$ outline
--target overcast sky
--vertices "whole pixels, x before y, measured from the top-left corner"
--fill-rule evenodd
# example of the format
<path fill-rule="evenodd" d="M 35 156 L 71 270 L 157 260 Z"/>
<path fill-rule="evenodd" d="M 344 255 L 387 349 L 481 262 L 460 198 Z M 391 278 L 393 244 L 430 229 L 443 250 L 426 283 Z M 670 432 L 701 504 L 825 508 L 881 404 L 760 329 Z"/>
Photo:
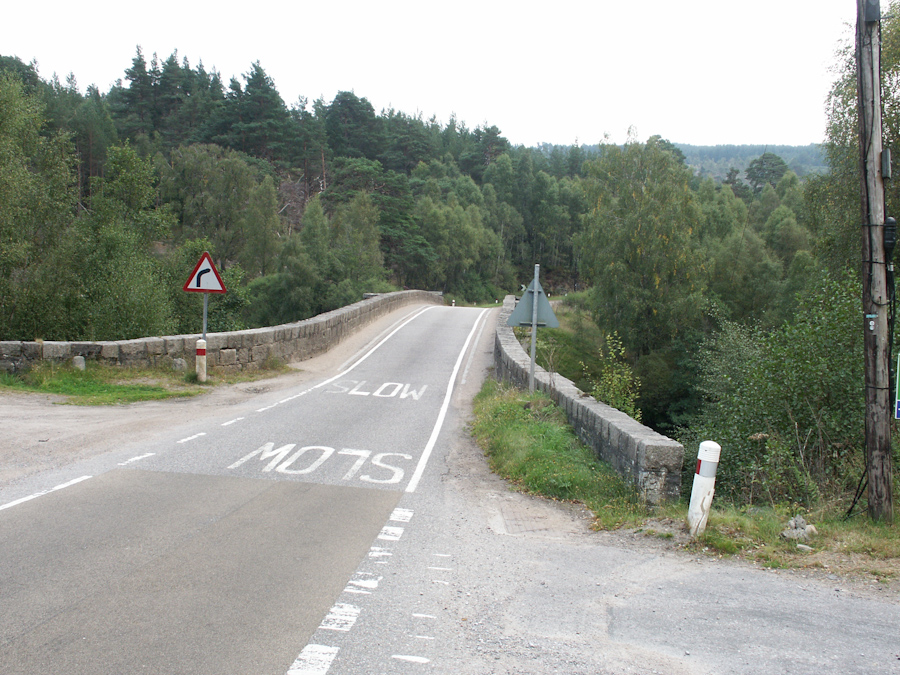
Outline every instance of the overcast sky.
<path fill-rule="evenodd" d="M 446 123 L 452 114 L 472 128 L 486 123 L 497 126 L 513 144 L 572 143 L 624 142 L 631 126 L 640 141 L 656 133 L 674 142 L 701 145 L 732 144 L 799 145 L 823 141 L 826 95 L 834 78 L 835 52 L 850 37 L 856 18 L 856 0 L 556 0 L 544 2 L 480 0 L 433 2 L 418 0 L 323 0 L 231 2 L 160 1 L 144 3 L 99 0 L 89 3 L 49 1 L 6 3 L 0 26 L 0 54 L 37 62 L 42 78 L 74 74 L 82 91 L 91 83 L 105 92 L 125 73 L 139 44 L 149 62 L 154 52 L 163 60 L 177 49 L 180 58 L 219 71 L 226 83 L 258 60 L 290 107 L 302 97 L 332 101 L 338 91 L 349 90 L 369 100 L 377 112 L 390 108 Z"/>

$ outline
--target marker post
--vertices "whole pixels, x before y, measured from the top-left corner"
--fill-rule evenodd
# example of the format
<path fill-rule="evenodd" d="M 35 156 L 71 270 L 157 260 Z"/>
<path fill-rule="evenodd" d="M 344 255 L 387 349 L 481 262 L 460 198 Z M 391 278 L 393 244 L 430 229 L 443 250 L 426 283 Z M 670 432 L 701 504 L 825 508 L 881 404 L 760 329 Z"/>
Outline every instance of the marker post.
<path fill-rule="evenodd" d="M 210 293 L 227 293 L 226 288 L 208 252 L 204 252 L 182 289 L 187 292 L 200 292 L 204 294 L 203 309 L 202 335 L 196 344 L 196 371 L 199 382 L 207 382 L 207 351 L 208 300 Z"/>
<path fill-rule="evenodd" d="M 718 443 L 711 441 L 703 441 L 700 445 L 696 471 L 694 477 L 688 515 L 689 530 L 692 537 L 698 538 L 705 532 L 715 488 L 716 473 L 722 447 Z"/>

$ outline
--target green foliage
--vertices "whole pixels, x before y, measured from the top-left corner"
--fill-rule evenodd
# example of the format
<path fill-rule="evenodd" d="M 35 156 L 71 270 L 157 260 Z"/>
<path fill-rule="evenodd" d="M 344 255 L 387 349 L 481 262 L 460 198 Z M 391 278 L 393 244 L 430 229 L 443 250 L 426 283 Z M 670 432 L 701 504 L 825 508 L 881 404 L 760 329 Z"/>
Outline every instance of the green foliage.
<path fill-rule="evenodd" d="M 475 418 L 473 434 L 485 452 L 492 469 L 528 492 L 557 499 L 581 501 L 594 512 L 599 526 L 609 528 L 639 520 L 646 512 L 634 489 L 618 476 L 612 468 L 597 461 L 588 449 L 580 443 L 566 422 L 564 414 L 545 396 L 538 394 L 530 395 L 514 389 L 506 389 L 489 377 L 475 400 Z"/>
<path fill-rule="evenodd" d="M 703 304 L 704 279 L 701 273 L 702 253 L 695 245 L 695 237 L 702 215 L 690 188 L 690 171 L 658 143 L 642 144 L 632 141 L 623 147 L 604 146 L 598 159 L 586 163 L 587 189 L 594 207 L 586 220 L 586 227 L 580 243 L 583 276 L 592 287 L 593 309 L 597 323 L 608 332 L 618 330 L 628 351 L 636 355 L 646 354 L 670 342 L 700 321 Z"/>
<path fill-rule="evenodd" d="M 746 174 L 752 188 L 755 193 L 760 193 L 765 185 L 776 186 L 788 170 L 787 164 L 776 154 L 769 152 L 765 152 L 759 157 L 751 161 L 746 171 Z"/>
<path fill-rule="evenodd" d="M 625 413 L 637 421 L 641 422 L 642 414 L 637 405 L 640 388 L 640 380 L 635 376 L 631 365 L 626 358 L 626 352 L 618 333 L 606 334 L 603 347 L 601 351 L 601 357 L 599 378 L 594 382 L 590 392 L 593 397 L 620 411 Z M 582 369 L 586 368 L 582 362 Z"/>
<path fill-rule="evenodd" d="M 838 493 L 851 485 L 860 467 L 858 451 L 864 424 L 864 406 L 862 380 L 862 335 L 858 328 L 859 287 L 851 277 L 840 280 L 822 280 L 815 290 L 801 299 L 794 320 L 777 329 L 762 330 L 724 321 L 720 332 L 708 342 L 700 355 L 700 389 L 704 397 L 703 409 L 682 438 L 688 448 L 694 448 L 704 439 L 716 440 L 723 448 L 717 481 L 717 492 L 740 502 L 753 503 L 758 501 L 814 503 L 821 493 Z"/>

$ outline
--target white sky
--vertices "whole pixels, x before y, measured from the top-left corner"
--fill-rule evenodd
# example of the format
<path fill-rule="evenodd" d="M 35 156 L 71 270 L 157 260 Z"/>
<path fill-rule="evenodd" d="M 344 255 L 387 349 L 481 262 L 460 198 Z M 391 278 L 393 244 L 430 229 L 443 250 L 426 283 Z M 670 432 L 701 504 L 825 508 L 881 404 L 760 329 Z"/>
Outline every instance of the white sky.
<path fill-rule="evenodd" d="M 656 133 L 673 142 L 701 145 L 732 144 L 800 145 L 824 140 L 825 99 L 834 76 L 835 50 L 852 36 L 857 0 L 559 0 L 537 3 L 527 1 L 323 0 L 232 2 L 161 1 L 144 3 L 101 0 L 89 3 L 47 0 L 37 3 L 6 3 L 0 23 L 0 54 L 37 62 L 43 79 L 74 73 L 81 90 L 93 82 L 104 92 L 125 73 L 140 44 L 148 63 L 154 52 L 164 61 L 176 48 L 180 57 L 220 72 L 226 85 L 258 59 L 289 107 L 301 96 L 330 102 L 341 89 L 367 98 L 378 112 L 389 107 L 446 123 L 453 113 L 471 129 L 485 123 L 496 125 L 513 144 L 535 145 L 539 142 L 597 144 L 607 135 L 612 142 L 623 142 L 632 125 L 640 141 Z M 880 0 L 885 14 L 888 0 Z"/>

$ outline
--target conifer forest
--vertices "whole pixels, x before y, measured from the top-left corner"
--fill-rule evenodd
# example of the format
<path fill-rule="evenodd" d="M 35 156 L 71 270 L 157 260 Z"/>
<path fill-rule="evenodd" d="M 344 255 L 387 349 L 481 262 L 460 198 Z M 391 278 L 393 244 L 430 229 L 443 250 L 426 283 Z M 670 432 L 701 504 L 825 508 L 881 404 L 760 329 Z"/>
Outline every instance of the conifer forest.
<path fill-rule="evenodd" d="M 459 302 L 496 302 L 529 282 L 538 263 L 544 290 L 567 300 L 608 339 L 595 345 L 602 357 L 617 362 L 635 384 L 643 422 L 692 446 L 704 438 L 716 438 L 734 459 L 720 467 L 720 492 L 738 502 L 811 502 L 852 493 L 863 467 L 864 414 L 860 264 L 859 183 L 855 68 L 850 45 L 831 91 L 822 146 L 761 148 L 749 155 L 738 146 L 699 149 L 656 136 L 617 144 L 515 147 L 502 135 L 502 119 L 471 128 L 459 118 L 444 122 L 392 109 L 377 111 L 362 94 L 339 90 L 331 100 L 285 102 L 259 61 L 230 79 L 172 54 L 164 58 L 137 50 L 110 91 L 81 90 L 74 75 L 48 78 L 14 56 L 0 56 L 0 340 L 109 340 L 199 332 L 201 299 L 181 288 L 203 250 L 210 252 L 229 292 L 210 301 L 209 331 L 233 330 L 296 321 L 358 301 L 366 293 L 411 288 L 439 291 Z M 900 78 L 900 17 L 883 20 L 885 78 Z M 885 87 L 885 146 L 900 136 L 900 93 Z M 887 185 L 888 214 L 900 213 L 900 188 Z"/>

